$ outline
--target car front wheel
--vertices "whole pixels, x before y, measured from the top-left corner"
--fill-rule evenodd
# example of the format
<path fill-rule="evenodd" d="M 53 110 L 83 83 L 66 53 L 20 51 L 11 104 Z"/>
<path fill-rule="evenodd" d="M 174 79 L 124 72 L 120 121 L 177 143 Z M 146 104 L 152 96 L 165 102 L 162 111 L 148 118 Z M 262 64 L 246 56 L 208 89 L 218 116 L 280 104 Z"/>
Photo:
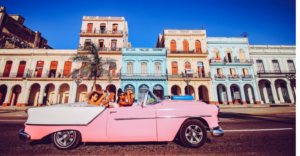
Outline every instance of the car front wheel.
<path fill-rule="evenodd" d="M 51 138 L 52 142 L 56 148 L 63 150 L 66 150 L 75 148 L 79 143 L 81 139 L 81 137 L 80 132 L 73 130 L 62 130 L 64 131 L 59 131 L 52 134 Z"/>
<path fill-rule="evenodd" d="M 182 126 L 180 130 L 180 139 L 183 144 L 187 147 L 194 148 L 198 148 L 202 146 L 205 142 L 207 137 L 207 133 L 205 128 L 203 124 L 199 120 L 193 119 L 189 120 L 187 120 Z"/>

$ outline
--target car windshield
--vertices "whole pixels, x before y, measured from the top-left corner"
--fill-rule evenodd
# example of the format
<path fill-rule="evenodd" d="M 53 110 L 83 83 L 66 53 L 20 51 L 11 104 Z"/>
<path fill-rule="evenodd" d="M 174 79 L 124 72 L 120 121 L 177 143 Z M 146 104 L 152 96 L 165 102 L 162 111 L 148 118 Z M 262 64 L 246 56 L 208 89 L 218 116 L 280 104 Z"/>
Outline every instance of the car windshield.
<path fill-rule="evenodd" d="M 160 100 L 158 100 L 158 99 L 149 89 L 148 92 L 146 104 L 148 105 L 152 105 L 156 104 L 160 102 Z"/>

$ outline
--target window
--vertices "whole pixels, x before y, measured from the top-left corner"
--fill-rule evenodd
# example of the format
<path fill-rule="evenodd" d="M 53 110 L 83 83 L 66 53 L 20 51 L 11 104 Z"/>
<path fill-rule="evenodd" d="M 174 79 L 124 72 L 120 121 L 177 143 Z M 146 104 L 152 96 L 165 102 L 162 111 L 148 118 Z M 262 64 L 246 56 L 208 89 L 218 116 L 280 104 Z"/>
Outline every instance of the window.
<path fill-rule="evenodd" d="M 132 77 L 133 73 L 133 63 L 127 63 L 127 75 L 130 76 L 131 75 Z"/>
<path fill-rule="evenodd" d="M 104 49 L 104 41 L 105 40 L 102 39 L 98 40 L 98 45 L 99 51 L 103 51 Z"/>
<path fill-rule="evenodd" d="M 9 77 L 10 71 L 11 71 L 12 63 L 14 62 L 10 61 L 7 61 L 6 64 L 3 75 L 3 77 Z"/>
<path fill-rule="evenodd" d="M 86 50 L 87 46 L 91 44 L 91 39 L 86 39 L 84 45 L 84 50 Z"/>
<path fill-rule="evenodd" d="M 227 61 L 231 63 L 233 59 L 232 58 L 232 51 L 230 49 L 226 49 Z"/>
<path fill-rule="evenodd" d="M 239 49 L 238 52 L 239 58 L 239 62 L 246 62 L 245 54 L 243 49 Z"/>
<path fill-rule="evenodd" d="M 147 76 L 147 63 L 141 63 L 141 76 Z"/>
<path fill-rule="evenodd" d="M 281 73 L 279 65 L 278 60 L 272 60 L 273 65 L 275 73 Z"/>
<path fill-rule="evenodd" d="M 236 76 L 236 73 L 234 68 L 231 68 L 229 69 L 230 75 L 235 76 Z"/>
<path fill-rule="evenodd" d="M 101 23 L 100 26 L 100 33 L 103 34 L 105 32 L 106 28 L 106 24 L 105 23 Z"/>
<path fill-rule="evenodd" d="M 176 51 L 176 41 L 174 40 L 172 40 L 170 44 L 171 44 L 170 47 L 171 47 L 171 51 Z"/>
<path fill-rule="evenodd" d="M 41 77 L 42 75 L 43 68 L 44 62 L 45 61 L 37 61 L 37 63 L 35 73 L 36 77 Z"/>
<path fill-rule="evenodd" d="M 200 77 L 205 77 L 205 74 L 203 62 L 199 62 L 197 63 L 198 75 Z"/>
<path fill-rule="evenodd" d="M 264 64 L 263 66 L 263 61 L 261 60 L 256 60 L 258 69 L 258 73 L 265 73 Z"/>
<path fill-rule="evenodd" d="M 189 51 L 189 46 L 188 41 L 184 40 L 183 43 L 183 51 Z"/>
<path fill-rule="evenodd" d="M 290 72 L 296 73 L 294 72 L 296 72 L 295 67 L 293 61 L 294 60 L 287 60 L 288 65 Z"/>
<path fill-rule="evenodd" d="M 249 75 L 248 69 L 247 68 L 243 68 L 242 70 L 242 74 L 245 75 Z"/>
<path fill-rule="evenodd" d="M 196 52 L 200 54 L 202 53 L 201 47 L 201 43 L 198 39 L 195 43 Z"/>
<path fill-rule="evenodd" d="M 111 33 L 116 34 L 118 33 L 118 24 L 113 24 L 113 31 L 112 29 L 113 32 Z"/>
<path fill-rule="evenodd" d="M 155 63 L 155 76 L 160 76 L 161 74 L 161 63 Z"/>
<path fill-rule="evenodd" d="M 67 77 L 70 72 L 71 72 L 72 62 L 68 61 L 66 63 L 65 61 L 63 73 L 63 77 Z"/>
<path fill-rule="evenodd" d="M 217 74 L 220 75 L 224 74 L 222 73 L 222 69 L 220 68 L 215 69 L 217 70 Z"/>
<path fill-rule="evenodd" d="M 177 62 L 173 61 L 172 64 L 172 75 L 178 75 L 178 66 Z"/>
<path fill-rule="evenodd" d="M 153 105 L 159 103 L 159 101 L 155 95 L 150 91 L 148 91 L 148 94 L 146 104 L 149 105 Z"/>
<path fill-rule="evenodd" d="M 56 76 L 56 72 L 58 64 L 58 61 L 51 61 L 49 74 L 48 77 L 55 77 Z"/>
<path fill-rule="evenodd" d="M 213 56 L 215 60 L 221 60 L 220 56 L 219 51 L 216 47 L 214 50 L 213 48 Z"/>
<path fill-rule="evenodd" d="M 112 51 L 116 51 L 117 47 L 117 40 L 111 40 L 111 49 Z"/>
<path fill-rule="evenodd" d="M 23 77 L 24 72 L 26 64 L 26 61 L 21 61 L 19 65 L 18 72 L 17 73 L 17 77 Z"/>
<path fill-rule="evenodd" d="M 87 33 L 92 33 L 93 27 L 93 23 L 88 23 L 87 26 Z"/>
<path fill-rule="evenodd" d="M 191 64 L 189 62 L 185 62 L 185 69 L 191 69 Z"/>

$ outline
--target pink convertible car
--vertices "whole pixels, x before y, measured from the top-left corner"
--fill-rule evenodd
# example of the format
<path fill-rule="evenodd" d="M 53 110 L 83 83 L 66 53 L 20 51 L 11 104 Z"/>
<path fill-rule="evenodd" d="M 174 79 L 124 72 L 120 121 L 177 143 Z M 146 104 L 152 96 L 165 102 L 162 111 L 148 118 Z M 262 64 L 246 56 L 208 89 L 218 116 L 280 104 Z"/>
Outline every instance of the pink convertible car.
<path fill-rule="evenodd" d="M 217 137 L 223 136 L 223 132 L 221 128 L 218 124 L 218 117 L 219 107 L 201 102 L 193 101 L 177 101 L 173 100 L 165 101 L 159 101 L 151 91 L 146 91 L 146 94 L 140 94 L 137 101 L 134 105 L 129 107 L 111 108 L 89 105 L 85 103 L 64 104 L 45 107 L 33 108 L 28 109 L 28 118 L 25 124 L 25 129 L 19 130 L 19 138 L 24 141 L 29 140 L 39 140 L 46 136 L 50 135 L 54 146 L 60 149 L 71 149 L 75 147 L 81 142 L 160 142 L 173 141 L 177 134 L 185 146 L 195 148 L 200 147 L 205 143 L 207 136 L 207 131 L 210 131 L 212 136 Z"/>

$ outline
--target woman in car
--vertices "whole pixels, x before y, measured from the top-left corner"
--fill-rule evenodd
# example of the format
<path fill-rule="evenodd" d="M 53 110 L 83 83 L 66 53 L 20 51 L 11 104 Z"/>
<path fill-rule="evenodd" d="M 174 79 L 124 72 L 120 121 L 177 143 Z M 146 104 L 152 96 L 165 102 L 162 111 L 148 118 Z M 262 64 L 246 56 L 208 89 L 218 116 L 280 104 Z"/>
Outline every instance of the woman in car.
<path fill-rule="evenodd" d="M 99 106 L 97 105 L 103 106 L 103 102 L 102 102 L 103 100 L 107 95 L 106 91 L 104 91 L 102 90 L 101 92 L 97 91 L 91 91 L 91 92 L 87 94 L 88 100 L 88 104 L 94 105 Z"/>
<path fill-rule="evenodd" d="M 130 90 L 128 90 L 126 95 L 124 92 L 121 92 L 119 96 L 119 101 L 118 103 L 119 107 L 133 106 L 132 105 L 134 101 L 135 95 L 136 94 L 132 94 L 134 93 Z"/>

